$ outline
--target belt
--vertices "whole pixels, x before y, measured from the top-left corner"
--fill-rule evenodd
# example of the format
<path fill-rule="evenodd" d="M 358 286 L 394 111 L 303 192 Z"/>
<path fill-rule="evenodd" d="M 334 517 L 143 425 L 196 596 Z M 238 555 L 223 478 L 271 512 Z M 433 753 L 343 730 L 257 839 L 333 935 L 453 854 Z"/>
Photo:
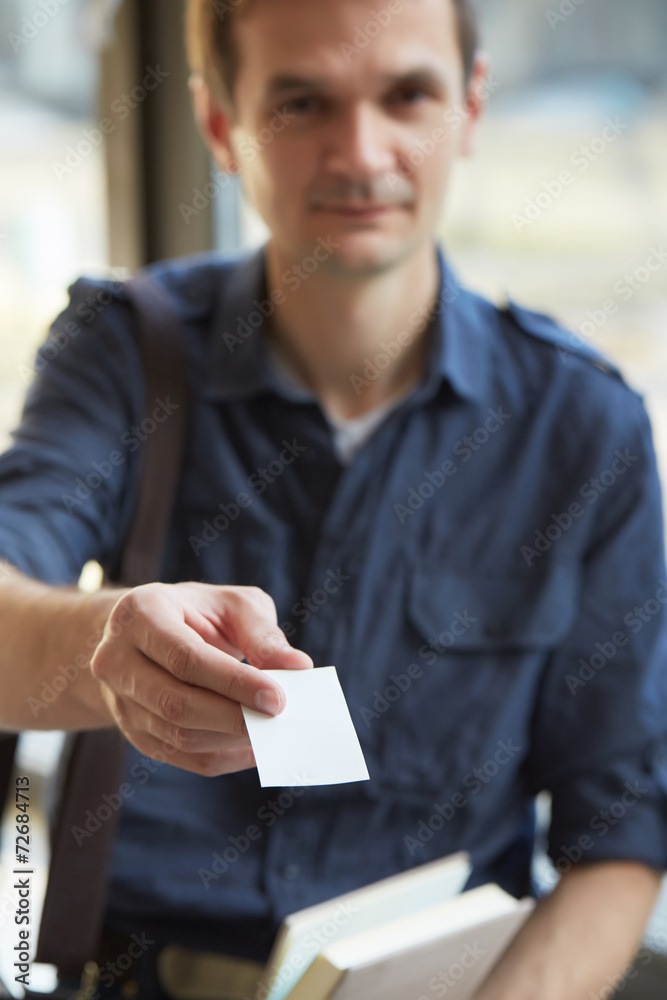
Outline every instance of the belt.
<path fill-rule="evenodd" d="M 129 936 L 105 928 L 97 961 L 87 963 L 83 971 L 79 988 L 69 995 L 75 1000 L 90 1000 L 94 997 L 104 1000 L 117 997 L 121 1000 L 242 1000 L 251 1000 L 255 997 L 264 968 L 264 963 L 214 952 L 200 951 L 173 944 L 148 944 L 137 934 Z"/>
<path fill-rule="evenodd" d="M 196 951 L 173 945 L 161 949 L 157 957 L 157 976 L 166 991 L 175 1000 L 231 1000 L 252 1000 L 255 996 L 265 966 L 261 963 L 222 954 Z"/>

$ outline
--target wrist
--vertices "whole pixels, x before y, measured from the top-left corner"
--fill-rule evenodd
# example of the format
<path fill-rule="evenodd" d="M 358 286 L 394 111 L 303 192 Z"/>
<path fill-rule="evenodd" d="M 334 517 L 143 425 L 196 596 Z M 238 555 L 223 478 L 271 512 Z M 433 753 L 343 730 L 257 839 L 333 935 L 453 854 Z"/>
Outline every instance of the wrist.
<path fill-rule="evenodd" d="M 43 664 L 57 664 L 56 669 L 51 668 L 44 695 L 58 700 L 56 713 L 59 717 L 58 726 L 66 730 L 88 729 L 112 726 L 116 724 L 102 692 L 100 683 L 90 669 L 92 658 L 103 636 L 111 612 L 125 591 L 104 589 L 91 594 L 81 592 L 76 588 L 46 588 L 34 596 L 40 605 L 39 649 L 35 659 Z"/>
<path fill-rule="evenodd" d="M 116 724 L 106 700 L 103 695 L 100 681 L 91 672 L 91 662 L 96 650 L 103 638 L 111 613 L 119 601 L 129 590 L 103 589 L 92 594 L 81 594 L 72 607 L 72 630 L 80 637 L 79 650 L 74 662 L 74 667 L 85 675 L 86 682 L 80 686 L 80 694 L 85 708 L 95 715 L 97 722 L 112 726 Z"/>

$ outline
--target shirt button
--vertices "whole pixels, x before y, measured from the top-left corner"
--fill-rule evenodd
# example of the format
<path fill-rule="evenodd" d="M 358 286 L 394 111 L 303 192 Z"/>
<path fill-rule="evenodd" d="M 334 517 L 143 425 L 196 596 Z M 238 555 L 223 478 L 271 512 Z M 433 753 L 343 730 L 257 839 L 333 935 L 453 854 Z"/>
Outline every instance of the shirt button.
<path fill-rule="evenodd" d="M 283 872 L 283 876 L 284 880 L 289 881 L 294 881 L 299 878 L 301 871 L 301 867 L 297 864 L 289 864 L 284 867 Z"/>

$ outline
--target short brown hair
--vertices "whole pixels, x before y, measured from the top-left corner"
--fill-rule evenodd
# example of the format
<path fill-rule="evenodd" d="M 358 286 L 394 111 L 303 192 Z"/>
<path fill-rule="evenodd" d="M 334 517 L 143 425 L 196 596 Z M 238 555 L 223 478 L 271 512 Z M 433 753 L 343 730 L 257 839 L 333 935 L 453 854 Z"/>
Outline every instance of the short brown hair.
<path fill-rule="evenodd" d="M 220 102 L 229 109 L 233 109 L 233 92 L 239 65 L 233 30 L 234 17 L 243 7 L 247 8 L 252 0 L 187 0 L 186 15 L 186 42 L 189 62 L 192 71 L 202 76 Z M 474 0 L 453 0 L 456 8 L 459 38 L 463 60 L 466 84 L 470 77 L 479 40 L 478 21 Z"/>

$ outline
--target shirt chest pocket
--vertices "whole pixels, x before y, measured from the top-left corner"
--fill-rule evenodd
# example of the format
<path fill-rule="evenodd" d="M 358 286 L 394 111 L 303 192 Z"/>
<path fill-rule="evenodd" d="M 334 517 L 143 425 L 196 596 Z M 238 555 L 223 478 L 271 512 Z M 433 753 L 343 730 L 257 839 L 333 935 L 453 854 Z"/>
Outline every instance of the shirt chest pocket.
<path fill-rule="evenodd" d="M 529 729 L 537 688 L 546 656 L 564 642 L 577 617 L 580 589 L 579 568 L 570 564 L 557 564 L 523 575 L 439 566 L 414 566 L 408 570 L 406 615 L 411 648 L 417 651 L 399 696 L 382 717 L 385 768 L 383 778 L 401 796 L 458 792 L 471 769 L 481 767 L 492 755 L 500 740 L 522 748 L 513 761 L 517 764 L 528 749 Z"/>

